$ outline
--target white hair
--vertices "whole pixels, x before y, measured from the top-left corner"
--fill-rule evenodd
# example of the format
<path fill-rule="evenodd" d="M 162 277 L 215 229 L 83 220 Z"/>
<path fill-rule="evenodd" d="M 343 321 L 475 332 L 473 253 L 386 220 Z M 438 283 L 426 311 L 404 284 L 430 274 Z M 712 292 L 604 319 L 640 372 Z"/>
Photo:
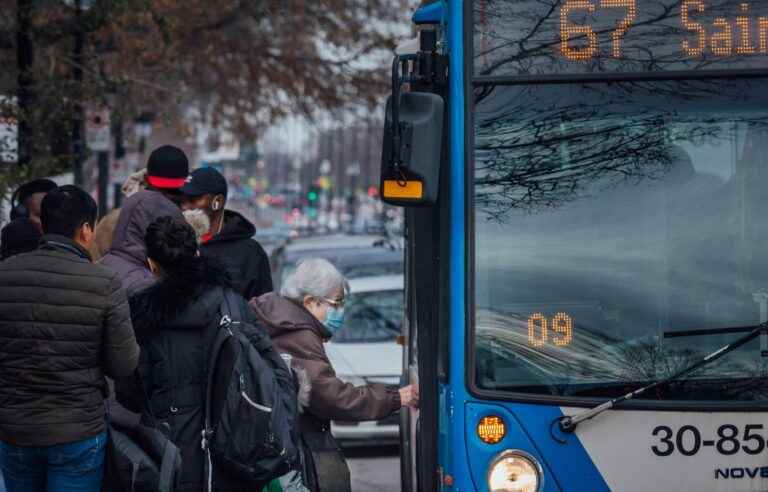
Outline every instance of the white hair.
<path fill-rule="evenodd" d="M 349 290 L 348 282 L 332 263 L 322 258 L 307 258 L 299 262 L 296 269 L 288 275 L 281 289 L 282 296 L 300 303 L 308 296 L 319 298 L 328 298 L 340 291 L 346 294 Z"/>

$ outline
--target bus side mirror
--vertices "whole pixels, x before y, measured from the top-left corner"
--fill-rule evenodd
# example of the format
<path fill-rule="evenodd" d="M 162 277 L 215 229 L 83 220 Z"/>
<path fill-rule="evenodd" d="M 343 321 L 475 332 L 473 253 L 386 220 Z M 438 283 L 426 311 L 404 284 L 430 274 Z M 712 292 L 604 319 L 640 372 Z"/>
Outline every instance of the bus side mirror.
<path fill-rule="evenodd" d="M 437 201 L 439 185 L 444 109 L 444 101 L 439 95 L 423 92 L 400 92 L 398 87 L 388 99 L 387 103 L 382 156 L 380 195 L 385 203 L 402 206 L 433 205 Z"/>

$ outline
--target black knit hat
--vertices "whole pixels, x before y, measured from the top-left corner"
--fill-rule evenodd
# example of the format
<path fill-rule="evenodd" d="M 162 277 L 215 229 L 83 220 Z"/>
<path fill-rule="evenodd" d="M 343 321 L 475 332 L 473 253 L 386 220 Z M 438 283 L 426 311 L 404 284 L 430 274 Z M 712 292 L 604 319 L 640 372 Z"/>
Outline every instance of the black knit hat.
<path fill-rule="evenodd" d="M 147 181 L 152 187 L 163 189 L 177 189 L 183 186 L 189 174 L 189 165 L 187 157 L 182 150 L 177 147 L 169 145 L 164 145 L 154 150 L 149 157 L 147 165 Z"/>
<path fill-rule="evenodd" d="M 33 222 L 26 218 L 19 218 L 7 224 L 0 232 L 0 259 L 4 260 L 14 255 L 34 250 L 39 244 L 42 234 L 38 226 Z"/>

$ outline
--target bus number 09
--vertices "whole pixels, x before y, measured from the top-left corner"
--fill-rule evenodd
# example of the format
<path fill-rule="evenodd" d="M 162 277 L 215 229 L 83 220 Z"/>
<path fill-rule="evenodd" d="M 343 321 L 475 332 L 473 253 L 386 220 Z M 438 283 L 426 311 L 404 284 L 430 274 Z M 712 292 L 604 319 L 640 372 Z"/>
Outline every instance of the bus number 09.
<path fill-rule="evenodd" d="M 573 337 L 573 321 L 571 317 L 565 313 L 560 312 L 556 314 L 553 318 L 549 319 L 542 313 L 536 313 L 530 316 L 527 323 L 528 329 L 528 337 L 529 345 L 533 347 L 544 347 L 550 340 L 550 331 L 555 332 L 551 339 L 551 343 L 557 347 L 563 347 L 571 344 Z"/>

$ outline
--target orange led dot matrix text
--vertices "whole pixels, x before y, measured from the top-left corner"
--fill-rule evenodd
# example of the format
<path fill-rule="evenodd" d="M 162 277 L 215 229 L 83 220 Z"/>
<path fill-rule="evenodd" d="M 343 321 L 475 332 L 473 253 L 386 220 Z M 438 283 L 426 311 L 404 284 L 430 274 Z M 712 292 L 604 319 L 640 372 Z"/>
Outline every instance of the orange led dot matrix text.
<path fill-rule="evenodd" d="M 597 52 L 598 46 L 597 35 L 591 27 L 586 25 L 577 25 L 569 23 L 569 17 L 572 12 L 583 11 L 593 15 L 597 7 L 591 2 L 587 0 L 566 0 L 560 11 L 560 20 L 561 50 L 564 57 L 570 60 L 577 61 L 585 61 L 594 57 Z M 586 37 L 587 46 L 582 48 L 572 47 L 569 42 L 573 39 L 577 39 Z"/>
<path fill-rule="evenodd" d="M 570 345 L 573 340 L 573 318 L 565 313 L 559 311 L 551 320 L 541 313 L 534 313 L 527 320 L 528 338 L 529 347 L 541 348 L 550 343 L 556 347 L 565 347 Z M 550 331 L 554 333 L 550 341 Z"/>
<path fill-rule="evenodd" d="M 536 347 L 541 347 L 545 345 L 548 339 L 548 320 L 542 313 L 536 313 L 528 318 L 528 335 L 529 345 Z"/>
<path fill-rule="evenodd" d="M 553 344 L 559 347 L 570 345 L 573 339 L 573 322 L 571 317 L 566 314 L 561 312 L 562 313 L 557 313 L 552 322 L 552 330 L 559 335 L 553 337 Z"/>

